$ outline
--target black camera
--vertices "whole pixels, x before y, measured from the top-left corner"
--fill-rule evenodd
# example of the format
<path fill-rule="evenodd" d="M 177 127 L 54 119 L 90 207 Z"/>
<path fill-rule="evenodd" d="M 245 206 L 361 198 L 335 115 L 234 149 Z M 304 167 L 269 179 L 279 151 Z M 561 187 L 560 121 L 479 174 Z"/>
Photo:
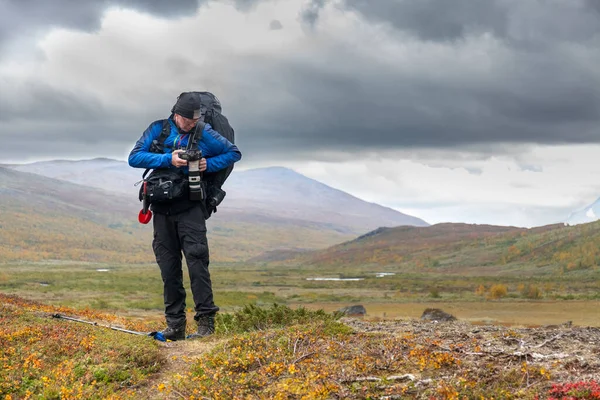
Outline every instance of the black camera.
<path fill-rule="evenodd" d="M 196 150 L 189 149 L 178 153 L 178 157 L 189 162 L 192 161 L 199 161 L 202 157 L 202 152 L 200 149 Z"/>
<path fill-rule="evenodd" d="M 192 201 L 203 201 L 205 197 L 204 189 L 201 180 L 201 175 L 199 169 L 199 162 L 202 157 L 202 151 L 199 149 L 189 149 L 182 152 L 178 153 L 178 157 L 187 161 L 188 161 L 189 177 L 189 199 Z"/>

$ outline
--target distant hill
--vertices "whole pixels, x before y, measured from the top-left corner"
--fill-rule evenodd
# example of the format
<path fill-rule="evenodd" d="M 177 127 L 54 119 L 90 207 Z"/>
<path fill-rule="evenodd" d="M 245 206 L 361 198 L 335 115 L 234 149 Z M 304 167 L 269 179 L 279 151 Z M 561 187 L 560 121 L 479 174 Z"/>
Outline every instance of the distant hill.
<path fill-rule="evenodd" d="M 136 210 L 117 197 L 98 189 L 85 187 L 68 182 L 0 167 L 0 261 L 24 261 L 59 258 L 75 260 L 121 262 L 150 262 L 153 258 L 148 254 L 150 236 L 138 227 L 130 217 Z"/>
<path fill-rule="evenodd" d="M 288 259 L 271 255 L 267 258 L 279 258 L 279 261 L 294 262 L 299 262 L 303 264 L 319 265 L 319 264 L 352 266 L 373 264 L 378 265 L 389 265 L 405 261 L 407 256 L 412 258 L 420 253 L 427 257 L 433 257 L 440 254 L 445 254 L 463 243 L 498 235 L 508 232 L 522 232 L 524 228 L 507 227 L 484 225 L 458 224 L 440 224 L 427 227 L 415 227 L 405 226 L 393 228 L 382 227 L 346 242 L 321 250 L 291 254 Z M 254 261 L 262 261 L 258 258 Z"/>
<path fill-rule="evenodd" d="M 26 211 L 35 214 L 55 214 L 63 213 L 86 220 L 109 223 L 130 216 L 132 212 L 137 212 L 135 204 L 122 201 L 123 197 L 94 187 L 83 186 L 62 180 L 45 177 L 34 173 L 21 172 L 6 168 L 0 167 L 0 204 L 4 206 L 10 205 L 18 210 Z M 4 208 L 5 212 L 12 209 Z"/>
<path fill-rule="evenodd" d="M 56 160 L 37 162 L 26 164 L 7 164 L 3 166 L 19 171 L 33 173 L 74 183 L 106 190 L 110 192 L 126 194 L 134 196 L 138 193 L 138 188 L 133 185 L 139 181 L 144 170 L 131 168 L 125 162 L 106 158 L 96 158 L 96 159 L 77 161 L 65 160 Z"/>
<path fill-rule="evenodd" d="M 340 190 L 335 189 L 286 168 L 278 167 L 256 169 L 234 173 L 227 182 L 228 200 L 223 209 L 248 212 L 258 215 L 283 216 L 300 220 L 304 220 L 328 225 L 343 232 L 359 235 L 382 226 L 391 227 L 404 225 L 419 226 L 429 226 L 426 222 L 420 219 L 374 203 L 366 202 Z"/>
<path fill-rule="evenodd" d="M 133 183 L 141 177 L 142 170 L 133 169 L 123 162 L 105 159 L 96 159 L 85 161 L 52 161 L 0 168 L 0 223 L 3 227 L 0 239 L 5 250 L 0 256 L 0 261 L 57 258 L 105 261 L 124 260 L 154 261 L 149 252 L 152 227 L 137 224 L 137 216 L 140 206 Z M 393 225 L 413 218 L 378 205 L 365 202 L 285 169 L 235 172 L 227 183 L 228 196 L 225 205 L 208 221 L 212 260 L 220 261 L 240 261 L 278 250 L 299 251 L 322 248 L 351 239 L 381 224 Z M 92 255 L 96 245 L 105 249 Z M 335 209 L 336 200 L 344 209 Z M 110 245 L 103 243 L 110 238 Z M 295 196 L 304 198 L 294 200 Z"/>
<path fill-rule="evenodd" d="M 366 202 L 285 168 L 269 168 L 234 172 L 225 187 L 228 193 L 225 204 L 208 223 L 212 259 L 217 261 L 250 261 L 278 265 L 318 265 L 338 266 L 346 270 L 368 265 L 421 273 L 426 271 L 447 274 L 468 274 L 472 272 L 492 274 L 508 271 L 515 274 L 538 273 L 594 268 L 600 264 L 600 221 L 572 226 L 560 224 L 529 229 L 525 228 L 462 224 L 440 224 L 429 226 L 423 221 L 376 204 Z M 124 162 L 103 159 L 84 161 L 56 161 L 0 168 L 0 261 L 60 258 L 94 261 L 154 262 L 150 250 L 151 226 L 141 226 L 136 220 L 139 204 L 133 183 L 139 179 L 142 171 L 129 168 Z M 600 215 L 592 206 L 585 214 Z M 45 176 L 21 171 L 29 169 Z M 84 186 L 73 182 L 88 183 Z"/>
<path fill-rule="evenodd" d="M 426 222 L 420 219 L 374 203 L 366 202 L 346 193 L 304 176 L 289 169 L 280 167 L 267 168 L 233 172 L 224 187 L 228 194 L 219 212 L 219 219 L 227 216 L 245 221 L 270 220 L 274 218 L 284 218 L 292 223 L 311 224 L 325 230 L 332 230 L 344 235 L 358 236 L 383 225 L 390 227 L 404 225 L 427 226 Z M 137 204 L 137 188 L 132 185 L 141 179 L 143 169 L 135 169 L 128 166 L 126 162 L 102 158 L 89 160 L 75 161 L 58 160 L 19 165 L 8 165 L 11 169 L 39 174 L 80 184 L 88 185 L 109 191 L 128 195 L 131 202 Z"/>
<path fill-rule="evenodd" d="M 321 250 L 289 253 L 269 253 L 252 261 L 277 265 L 336 266 L 347 271 L 364 266 L 387 267 L 387 271 L 431 273 L 466 275 L 473 273 L 480 275 L 508 272 L 515 274 L 538 274 L 597 268 L 600 264 L 600 221 L 571 227 L 558 224 L 528 229 L 524 228 L 466 224 L 439 224 L 427 227 L 402 227 L 378 229 L 353 240 Z"/>
<path fill-rule="evenodd" d="M 120 262 L 154 262 L 151 250 L 152 226 L 138 224 L 139 201 L 130 197 L 35 174 L 0 167 L 0 261 L 51 259 L 69 259 L 85 261 Z M 255 216 L 251 214 L 229 215 L 221 211 L 209 221 L 209 240 L 211 244 L 211 258 L 216 261 L 240 261 L 274 249 L 313 249 L 331 245 L 352 238 L 322 224 L 279 217 Z"/>

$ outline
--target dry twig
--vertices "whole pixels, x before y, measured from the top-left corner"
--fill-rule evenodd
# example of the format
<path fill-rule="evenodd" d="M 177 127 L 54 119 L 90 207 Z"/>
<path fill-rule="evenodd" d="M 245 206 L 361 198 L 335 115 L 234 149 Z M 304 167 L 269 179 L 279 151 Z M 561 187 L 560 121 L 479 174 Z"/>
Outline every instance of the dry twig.
<path fill-rule="evenodd" d="M 533 347 L 534 348 L 540 348 L 551 342 L 560 338 L 563 336 L 563 333 L 560 333 L 545 341 L 540 344 Z"/>
<path fill-rule="evenodd" d="M 292 362 L 292 364 L 296 364 L 297 362 L 301 361 L 306 358 L 311 356 L 311 355 L 315 354 L 315 352 L 311 352 L 306 354 L 305 354 L 301 356 Z"/>

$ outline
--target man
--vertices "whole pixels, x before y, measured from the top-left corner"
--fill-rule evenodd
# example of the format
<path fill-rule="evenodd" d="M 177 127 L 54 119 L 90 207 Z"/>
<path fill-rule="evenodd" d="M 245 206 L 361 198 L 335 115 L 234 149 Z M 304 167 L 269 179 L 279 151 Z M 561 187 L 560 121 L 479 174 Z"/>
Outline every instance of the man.
<path fill-rule="evenodd" d="M 214 317 L 219 308 L 214 303 L 209 269 L 209 251 L 206 233 L 206 209 L 203 201 L 194 201 L 187 195 L 169 202 L 152 204 L 154 237 L 152 244 L 157 263 L 160 269 L 164 287 L 165 316 L 167 327 L 161 332 L 168 340 L 181 340 L 186 338 L 186 321 L 185 306 L 186 292 L 183 285 L 182 252 L 185 256 L 188 268 L 195 307 L 195 320 L 197 324 L 197 332 L 188 337 L 193 338 L 206 336 L 214 333 Z M 183 174 L 188 175 L 188 161 L 178 157 L 185 147 L 196 145 L 202 152 L 203 157 L 199 164 L 200 171 L 215 172 L 227 167 L 240 160 L 241 154 L 237 147 L 211 128 L 210 124 L 204 124 L 200 140 L 194 132 L 201 116 L 200 96 L 192 92 L 183 92 L 177 99 L 168 119 L 155 121 L 146 129 L 131 151 L 128 161 L 131 167 L 142 168 L 180 170 Z M 158 142 L 167 135 L 161 148 Z"/>

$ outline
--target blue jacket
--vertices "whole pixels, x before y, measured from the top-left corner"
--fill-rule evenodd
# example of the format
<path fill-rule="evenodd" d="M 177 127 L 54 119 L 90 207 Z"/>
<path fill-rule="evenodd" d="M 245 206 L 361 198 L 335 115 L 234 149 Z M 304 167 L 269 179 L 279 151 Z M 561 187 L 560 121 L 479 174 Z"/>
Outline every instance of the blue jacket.
<path fill-rule="evenodd" d="M 189 134 L 181 134 L 171 117 L 167 119 L 170 125 L 170 134 L 166 139 L 164 143 L 164 153 L 162 154 L 149 152 L 153 140 L 158 139 L 162 131 L 163 124 L 163 120 L 158 120 L 152 123 L 144 132 L 131 151 L 128 158 L 128 162 L 131 167 L 140 168 L 149 168 L 153 169 L 162 168 L 176 168 L 171 164 L 172 156 L 172 151 L 186 146 L 191 135 Z M 237 147 L 211 128 L 210 124 L 206 124 L 204 128 L 202 138 L 198 145 L 207 161 L 207 167 L 206 172 L 216 172 L 229 166 L 241 159 L 241 153 Z M 184 166 L 183 170 L 187 173 L 188 168 Z"/>

